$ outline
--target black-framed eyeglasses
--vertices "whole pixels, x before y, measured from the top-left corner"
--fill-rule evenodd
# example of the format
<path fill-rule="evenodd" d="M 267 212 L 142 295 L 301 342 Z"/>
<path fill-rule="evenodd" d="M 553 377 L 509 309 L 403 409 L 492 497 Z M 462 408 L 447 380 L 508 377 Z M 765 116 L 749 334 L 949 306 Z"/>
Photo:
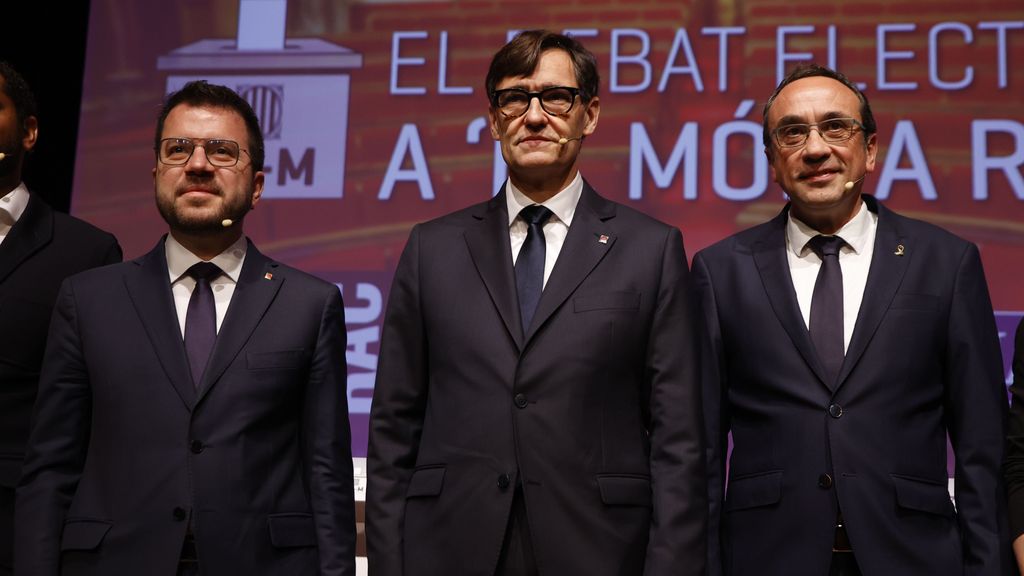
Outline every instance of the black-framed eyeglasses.
<path fill-rule="evenodd" d="M 779 126 L 772 131 L 773 137 L 780 148 L 790 148 L 803 146 L 806 142 L 812 129 L 817 130 L 820 136 L 825 142 L 833 144 L 845 142 L 850 139 L 860 130 L 864 130 L 863 124 L 855 118 L 833 118 L 812 124 L 790 124 Z"/>
<path fill-rule="evenodd" d="M 517 88 L 512 88 L 496 90 L 491 94 L 491 104 L 507 117 L 516 118 L 526 113 L 533 98 L 538 98 L 542 109 L 549 115 L 559 116 L 567 114 L 573 107 L 576 98 L 580 93 L 580 89 L 572 87 L 557 86 L 547 88 L 537 92 L 530 92 Z"/>
<path fill-rule="evenodd" d="M 231 140 L 219 139 L 166 138 L 161 140 L 157 149 L 157 155 L 160 162 L 167 165 L 178 166 L 187 164 L 197 145 L 202 146 L 208 162 L 212 165 L 218 167 L 230 167 L 236 165 L 239 161 L 241 149 L 238 143 Z"/>

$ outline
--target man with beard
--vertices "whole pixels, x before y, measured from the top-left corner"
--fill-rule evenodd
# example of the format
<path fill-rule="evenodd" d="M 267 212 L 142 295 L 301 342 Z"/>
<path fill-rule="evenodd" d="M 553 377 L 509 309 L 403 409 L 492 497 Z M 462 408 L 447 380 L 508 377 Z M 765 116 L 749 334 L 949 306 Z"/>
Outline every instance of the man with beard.
<path fill-rule="evenodd" d="M 154 181 L 157 205 L 170 230 L 151 252 L 136 260 L 75 276 L 63 284 L 52 325 L 23 475 L 17 491 L 16 572 L 35 575 L 188 574 L 353 575 L 355 538 L 352 473 L 346 393 L 345 334 L 342 298 L 335 286 L 269 259 L 242 235 L 244 215 L 259 202 L 263 186 L 263 142 L 256 116 L 245 101 L 225 87 L 194 81 L 169 97 L 156 124 Z"/>
<path fill-rule="evenodd" d="M 0 320 L 6 329 L 0 330 L 0 575 L 11 575 L 15 488 L 20 472 L 46 339 L 46 331 L 61 282 L 67 277 L 90 268 L 120 261 L 121 251 L 115 237 L 84 222 L 53 210 L 37 195 L 29 191 L 21 179 L 26 157 L 37 141 L 38 125 L 35 100 L 27 82 L 8 64 L 0 61 Z"/>

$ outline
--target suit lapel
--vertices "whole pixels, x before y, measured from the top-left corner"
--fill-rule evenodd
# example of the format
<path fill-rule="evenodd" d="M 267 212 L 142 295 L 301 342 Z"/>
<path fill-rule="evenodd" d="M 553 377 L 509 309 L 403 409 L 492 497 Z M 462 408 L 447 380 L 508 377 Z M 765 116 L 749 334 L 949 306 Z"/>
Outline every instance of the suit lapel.
<path fill-rule="evenodd" d="M 892 301 L 913 256 L 913 247 L 900 230 L 894 214 L 879 204 L 873 197 L 863 196 L 869 208 L 878 215 L 878 219 L 872 259 L 862 301 L 846 356 L 839 375 L 838 383 L 842 383 L 852 370 L 866 349 Z M 904 250 L 897 250 L 897 246 L 903 246 Z"/>
<path fill-rule="evenodd" d="M 500 193 L 483 206 L 478 213 L 472 216 L 477 220 L 476 225 L 467 228 L 464 235 L 471 257 L 482 280 L 508 332 L 513 339 L 518 349 L 522 351 L 523 341 L 517 295 L 515 289 L 516 284 L 512 265 L 508 218 L 505 195 L 507 191 L 503 188 Z"/>
<path fill-rule="evenodd" d="M 800 311 L 788 263 L 785 228 L 788 212 L 788 207 L 770 222 L 766 231 L 753 247 L 753 257 L 772 308 L 794 345 L 822 383 L 831 389 L 835 384 L 829 382 L 811 341 L 807 327 Z"/>
<path fill-rule="evenodd" d="M 531 327 L 526 328 L 524 345 L 576 289 L 607 253 L 617 239 L 610 221 L 616 214 L 616 205 L 599 196 L 585 181 L 584 187 L 565 240 L 553 270 L 542 293 Z"/>
<path fill-rule="evenodd" d="M 241 272 L 214 346 L 200 385 L 197 405 L 207 395 L 237 355 L 260 322 L 285 280 L 282 274 L 276 272 L 278 265 L 259 252 L 249 241 Z"/>
<path fill-rule="evenodd" d="M 129 296 L 164 371 L 183 402 L 191 411 L 196 395 L 182 338 L 171 291 L 163 238 L 152 251 L 132 262 L 125 275 L 124 280 Z"/>
<path fill-rule="evenodd" d="M 0 282 L 4 281 L 23 261 L 45 246 L 51 241 L 53 232 L 53 214 L 50 208 L 33 194 L 30 194 L 28 203 L 22 215 L 9 231 L 6 237 L 0 246 Z"/>

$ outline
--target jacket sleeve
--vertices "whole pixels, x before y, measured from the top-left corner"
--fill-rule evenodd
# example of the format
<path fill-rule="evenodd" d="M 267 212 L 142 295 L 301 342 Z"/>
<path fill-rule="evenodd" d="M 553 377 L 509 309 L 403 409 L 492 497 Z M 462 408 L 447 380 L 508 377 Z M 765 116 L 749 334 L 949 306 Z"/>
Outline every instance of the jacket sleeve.
<path fill-rule="evenodd" d="M 311 363 L 303 416 L 303 453 L 316 531 L 321 575 L 355 576 L 355 524 L 353 471 L 347 403 L 346 335 L 343 302 L 339 292 L 335 287 L 327 295 L 322 313 L 316 349 Z"/>
<path fill-rule="evenodd" d="M 707 557 L 708 559 L 708 576 L 720 576 L 724 570 L 721 532 L 723 520 L 729 424 L 727 388 L 725 383 L 717 300 L 711 275 L 702 255 L 698 253 L 694 260 L 693 269 L 694 302 L 700 311 L 699 334 L 700 346 L 702 395 L 707 446 L 705 450 L 708 476 L 708 508 L 709 512 Z"/>
<path fill-rule="evenodd" d="M 645 377 L 650 390 L 650 465 L 653 495 L 653 511 L 644 574 L 648 576 L 704 575 L 705 569 L 707 517 L 704 439 L 695 324 L 689 293 L 687 262 L 680 232 L 673 228 L 666 237 L 662 257 L 661 278 L 646 356 Z"/>
<path fill-rule="evenodd" d="M 117 240 L 113 235 L 109 235 L 109 240 L 103 249 L 98 261 L 95 265 L 98 266 L 119 263 L 123 261 L 123 252 Z"/>
<path fill-rule="evenodd" d="M 413 229 L 396 271 L 387 306 L 371 412 L 367 469 L 367 543 L 369 569 L 374 576 L 400 576 L 403 572 L 403 538 L 405 495 L 417 457 L 427 398 L 428 374 L 426 339 L 419 293 L 419 226 Z"/>
<path fill-rule="evenodd" d="M 14 573 L 36 576 L 58 576 L 62 533 L 65 518 L 82 472 L 89 439 L 91 411 L 91 394 L 89 378 L 77 325 L 77 310 L 73 282 L 67 279 L 62 285 L 51 322 L 22 475 L 16 493 L 15 514 Z"/>
<path fill-rule="evenodd" d="M 1000 472 L 1006 428 L 1007 401 L 997 332 L 992 308 L 977 248 L 972 244 L 962 254 L 957 272 L 949 317 L 945 363 L 948 431 L 955 456 L 955 498 L 962 529 L 964 552 L 964 574 L 971 576 L 1010 574 L 1012 556 L 1008 534 L 1005 492 Z"/>
<path fill-rule="evenodd" d="M 1012 541 L 1024 534 L 1024 319 L 1017 326 L 1012 366 L 1013 382 L 1010 388 L 1011 404 L 1009 411 L 1008 432 L 1004 470 L 1004 475 L 1008 494 L 1010 533 Z"/>

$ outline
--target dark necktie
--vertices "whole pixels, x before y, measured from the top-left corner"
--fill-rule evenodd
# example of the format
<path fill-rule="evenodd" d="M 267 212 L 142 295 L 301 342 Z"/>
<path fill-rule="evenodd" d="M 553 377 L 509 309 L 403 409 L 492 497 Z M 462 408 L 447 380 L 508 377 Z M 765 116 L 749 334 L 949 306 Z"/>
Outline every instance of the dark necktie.
<path fill-rule="evenodd" d="M 515 268 L 517 289 L 520 307 L 523 334 L 528 331 L 543 289 L 546 246 L 543 229 L 544 223 L 554 214 L 547 208 L 540 205 L 532 205 L 521 210 L 519 214 L 528 226 L 527 235 L 518 255 Z"/>
<path fill-rule="evenodd" d="M 822 262 L 814 287 L 810 311 L 809 332 L 816 351 L 826 371 L 829 386 L 834 385 L 845 356 L 844 342 L 843 280 L 839 260 L 839 250 L 846 242 L 837 236 L 817 235 L 809 241 L 810 248 L 820 257 Z"/>
<path fill-rule="evenodd" d="M 210 354 L 213 348 L 216 337 L 216 310 L 210 282 L 222 273 L 221 269 L 211 262 L 199 262 L 188 269 L 187 274 L 197 281 L 189 301 L 185 322 L 184 341 L 194 385 L 198 388 Z"/>

